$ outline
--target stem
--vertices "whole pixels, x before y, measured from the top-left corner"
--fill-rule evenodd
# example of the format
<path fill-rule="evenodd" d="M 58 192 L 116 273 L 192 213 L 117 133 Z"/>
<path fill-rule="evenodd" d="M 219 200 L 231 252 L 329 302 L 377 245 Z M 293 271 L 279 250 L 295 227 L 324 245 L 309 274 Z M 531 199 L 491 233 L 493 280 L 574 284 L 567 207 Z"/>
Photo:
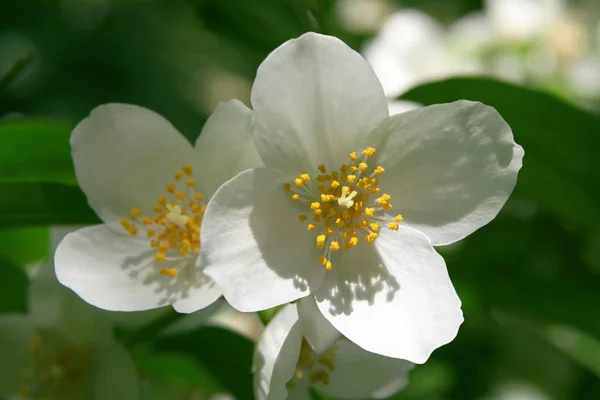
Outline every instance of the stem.
<path fill-rule="evenodd" d="M 16 76 L 22 71 L 32 58 L 31 53 L 20 57 L 14 62 L 12 66 L 7 72 L 0 76 L 0 92 L 13 81 Z"/>
<path fill-rule="evenodd" d="M 126 347 L 132 347 L 150 340 L 167 327 L 188 314 L 177 313 L 174 309 L 170 308 L 164 315 L 163 315 L 130 333 L 123 341 Z"/>

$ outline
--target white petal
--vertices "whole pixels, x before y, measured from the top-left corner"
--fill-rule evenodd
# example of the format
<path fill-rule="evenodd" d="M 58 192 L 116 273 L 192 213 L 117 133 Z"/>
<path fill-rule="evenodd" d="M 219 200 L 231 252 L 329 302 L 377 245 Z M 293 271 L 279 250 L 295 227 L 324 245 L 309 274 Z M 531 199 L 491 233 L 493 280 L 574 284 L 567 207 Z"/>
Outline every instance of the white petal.
<path fill-rule="evenodd" d="M 329 321 L 325 318 L 317 306 L 313 296 L 308 296 L 297 301 L 298 313 L 302 327 L 303 335 L 316 353 L 320 354 L 327 350 L 341 335 L 339 331 L 333 327 Z"/>
<path fill-rule="evenodd" d="M 310 386 L 306 379 L 300 382 L 299 382 L 293 387 L 288 389 L 287 400 L 312 400 L 313 398 L 310 393 Z"/>
<path fill-rule="evenodd" d="M 31 316 L 35 321 L 36 325 L 60 331 L 65 337 L 75 342 L 100 342 L 112 337 L 112 326 L 106 312 L 84 302 L 71 291 L 59 283 L 55 274 L 53 265 L 49 264 L 41 267 L 37 274 L 31 281 L 28 293 L 28 302 Z"/>
<path fill-rule="evenodd" d="M 94 356 L 98 357 L 94 361 L 92 388 L 93 394 L 92 400 L 132 400 L 138 398 L 138 380 L 135 366 L 126 350 L 116 343 L 108 343 L 103 346 L 95 348 Z"/>
<path fill-rule="evenodd" d="M 205 308 L 214 303 L 222 295 L 221 291 L 217 286 L 212 279 L 199 270 L 197 270 L 195 279 L 197 283 L 195 286 L 191 286 L 187 292 L 181 296 L 181 298 L 173 303 L 173 306 L 176 311 L 180 313 L 192 313 Z M 190 266 L 187 268 L 193 268 L 196 266 Z"/>
<path fill-rule="evenodd" d="M 322 163 L 327 167 L 338 166 L 347 159 L 349 153 L 363 147 L 366 136 L 388 116 L 386 102 L 382 87 L 368 63 L 357 53 L 336 38 L 307 32 L 299 38 L 288 41 L 272 52 L 260 66 L 253 87 L 251 97 L 256 117 L 256 128 L 255 137 L 257 149 L 266 165 L 295 174 L 303 172 L 295 169 L 296 165 L 309 173 Z"/>
<path fill-rule="evenodd" d="M 456 335 L 463 318 L 459 299 L 451 283 L 443 258 L 438 254 L 424 235 L 403 225 L 399 231 L 382 230 L 374 246 L 362 242 L 355 248 L 343 254 L 340 260 L 326 278 L 323 288 L 315 296 L 319 308 L 327 319 L 346 337 L 367 351 L 417 363 L 424 363 L 435 349 L 451 341 Z"/>
<path fill-rule="evenodd" d="M 253 363 L 255 397 L 260 400 L 282 400 L 287 398 L 286 384 L 295 373 L 301 347 L 302 337 L 296 306 L 287 304 L 273 319 L 266 327 L 259 341 Z"/>
<path fill-rule="evenodd" d="M 392 196 L 393 212 L 403 214 L 405 224 L 426 234 L 435 245 L 449 244 L 463 238 L 492 220 L 498 213 L 510 195 L 516 183 L 518 172 L 522 165 L 523 149 L 514 142 L 511 129 L 494 109 L 479 103 L 462 100 L 454 103 L 430 106 L 406 112 L 389 118 L 370 137 L 370 145 L 377 148 L 376 162 L 387 171 L 380 178 L 380 189 Z"/>
<path fill-rule="evenodd" d="M 28 368 L 30 361 L 30 341 L 34 331 L 33 320 L 27 316 L 15 315 L 4 315 L 0 317 L 0 351 L 2 362 L 0 362 L 0 395 L 2 397 L 17 393 L 21 373 Z"/>
<path fill-rule="evenodd" d="M 402 100 L 396 101 L 388 101 L 388 108 L 390 116 L 398 114 L 405 112 L 422 107 L 422 104 L 410 101 Z"/>
<path fill-rule="evenodd" d="M 232 100 L 225 103 L 219 103 L 214 111 L 205 124 L 195 146 L 197 159 L 196 164 L 199 169 L 198 174 L 205 196 L 210 197 L 218 188 L 222 184 L 244 170 L 262 166 L 262 162 L 253 141 L 254 113 L 238 100 Z"/>
<path fill-rule="evenodd" d="M 297 219 L 299 213 L 278 181 L 278 175 L 269 169 L 261 168 L 243 172 L 220 188 L 209 202 L 202 225 L 202 255 L 206 274 L 215 280 L 229 303 L 238 310 L 247 312 L 265 309 L 290 302 L 307 295 L 321 285 L 326 270 L 318 264 L 319 254 L 315 246 L 314 239 Z"/>
<path fill-rule="evenodd" d="M 139 311 L 169 305 L 186 296 L 194 286 L 211 285 L 211 282 L 197 282 L 187 279 L 188 274 L 181 272 L 177 278 L 162 277 L 158 272 L 162 265 L 153 260 L 154 251 L 143 241 L 124 235 L 115 234 L 105 224 L 82 229 L 66 236 L 57 249 L 55 256 L 55 267 L 58 280 L 64 285 L 72 289 L 84 300 L 97 307 L 113 311 Z M 193 268 L 192 264 L 186 268 Z"/>
<path fill-rule="evenodd" d="M 192 146 L 166 119 L 150 110 L 138 106 L 122 104 L 109 104 L 100 106 L 93 110 L 90 116 L 80 122 L 72 133 L 71 140 L 72 154 L 79 183 L 86 195 L 91 206 L 104 221 L 112 222 L 119 217 L 128 216 L 130 209 L 135 206 L 140 208 L 148 214 L 152 214 L 152 206 L 157 200 L 159 196 L 165 194 L 165 185 L 173 179 L 173 173 L 186 163 L 191 163 L 193 159 Z"/>
<path fill-rule="evenodd" d="M 337 398 L 384 398 L 390 396 L 405 387 L 408 383 L 408 375 L 414 364 L 404 360 L 391 358 L 367 352 L 348 340 L 342 339 L 335 344 L 334 353 L 334 359 L 335 367 L 330 374 L 330 382 L 327 386 L 320 384 L 316 386 L 318 390 Z"/>

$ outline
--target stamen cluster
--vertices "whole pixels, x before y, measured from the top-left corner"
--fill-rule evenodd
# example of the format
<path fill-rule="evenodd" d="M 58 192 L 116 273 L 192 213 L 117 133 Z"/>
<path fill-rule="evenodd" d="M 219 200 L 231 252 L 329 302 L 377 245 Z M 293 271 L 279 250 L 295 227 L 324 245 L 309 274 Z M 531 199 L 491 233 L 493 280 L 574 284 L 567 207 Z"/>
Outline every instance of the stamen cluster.
<path fill-rule="evenodd" d="M 302 380 L 307 376 L 311 384 L 314 384 L 318 382 L 328 385 L 330 381 L 330 374 L 335 368 L 335 346 L 333 346 L 323 354 L 319 356 L 313 352 L 305 338 L 303 338 L 296 370 L 294 377 L 285 385 L 289 388 L 293 388 L 295 385 L 297 380 Z"/>
<path fill-rule="evenodd" d="M 380 193 L 378 176 L 385 173 L 383 166 L 370 167 L 367 161 L 377 152 L 374 147 L 366 147 L 359 156 L 355 151 L 349 154 L 350 163 L 341 165 L 338 171 L 328 171 L 323 164 L 318 167 L 320 173 L 313 178 L 306 171 L 297 176 L 292 183 L 284 183 L 284 190 L 289 191 L 291 200 L 298 202 L 300 207 L 307 207 L 307 213 L 300 214 L 298 218 L 302 222 L 307 221 L 307 230 L 316 232 L 316 248 L 323 249 L 324 254 L 319 261 L 328 270 L 333 269 L 332 253 L 342 250 L 348 250 L 356 246 L 361 238 L 368 243 L 373 243 L 377 238 L 386 211 L 392 208 L 391 197 L 388 193 Z M 386 223 L 388 229 L 397 231 L 403 218 L 398 213 L 392 221 Z"/>
<path fill-rule="evenodd" d="M 79 390 L 83 388 L 86 380 L 89 376 L 92 363 L 92 353 L 89 348 L 71 345 L 66 343 L 54 335 L 35 333 L 30 340 L 29 350 L 32 361 L 30 368 L 21 371 L 18 390 L 21 397 L 35 399 L 58 398 L 66 399 L 79 397 Z"/>
<path fill-rule="evenodd" d="M 146 235 L 150 240 L 150 246 L 157 250 L 153 258 L 159 262 L 176 261 L 173 266 L 159 269 L 161 275 L 173 278 L 177 277 L 180 269 L 185 263 L 176 264 L 191 254 L 198 254 L 201 246 L 200 235 L 200 227 L 206 207 L 203 201 L 203 194 L 195 191 L 196 183 L 192 176 L 193 170 L 191 166 L 186 164 L 174 173 L 175 182 L 169 182 L 166 186 L 167 195 L 159 197 L 158 201 L 153 207 L 154 214 L 150 216 L 145 216 L 140 208 L 133 207 L 130 212 L 130 219 L 122 218 L 121 225 L 131 236 L 138 236 L 140 226 L 146 231 Z M 183 189 L 177 187 L 183 185 Z"/>

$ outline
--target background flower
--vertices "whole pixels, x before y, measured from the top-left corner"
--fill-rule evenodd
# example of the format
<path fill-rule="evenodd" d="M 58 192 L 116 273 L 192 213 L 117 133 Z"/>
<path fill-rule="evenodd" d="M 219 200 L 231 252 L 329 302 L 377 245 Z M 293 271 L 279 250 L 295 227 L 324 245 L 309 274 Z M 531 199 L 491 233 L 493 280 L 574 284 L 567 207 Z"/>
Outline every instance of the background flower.
<path fill-rule="evenodd" d="M 286 305 L 267 326 L 260 339 L 254 359 L 254 386 L 256 398 L 260 400 L 297 399 L 311 399 L 310 392 L 311 387 L 322 393 L 339 398 L 382 398 L 387 397 L 401 390 L 408 382 L 408 373 L 414 365 L 405 361 L 381 356 L 367 352 L 344 338 L 339 339 L 320 354 L 313 353 L 303 336 L 302 325 L 295 305 Z M 321 324 L 329 324 L 324 318 Z"/>
<path fill-rule="evenodd" d="M 29 290 L 29 313 L 25 315 L 0 315 L 0 351 L 3 361 L 0 376 L 0 396 L 14 395 L 23 399 L 29 398 L 111 400 L 136 400 L 138 395 L 138 382 L 135 367 L 127 352 L 113 337 L 111 320 L 105 313 L 83 302 L 74 294 L 62 286 L 56 279 L 52 265 L 46 264 L 39 267 L 39 271 L 32 281 Z"/>

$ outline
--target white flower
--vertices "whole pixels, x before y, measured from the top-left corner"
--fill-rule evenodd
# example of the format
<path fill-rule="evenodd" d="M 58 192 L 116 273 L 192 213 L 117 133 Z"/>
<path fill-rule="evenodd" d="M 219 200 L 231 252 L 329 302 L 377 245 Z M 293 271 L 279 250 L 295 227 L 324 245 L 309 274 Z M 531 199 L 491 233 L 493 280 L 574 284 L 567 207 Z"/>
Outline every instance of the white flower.
<path fill-rule="evenodd" d="M 530 40 L 548 33 L 552 30 L 552 26 L 560 20 L 566 7 L 565 0 L 485 0 L 485 12 L 489 19 L 492 28 L 497 35 L 506 40 Z"/>
<path fill-rule="evenodd" d="M 242 312 L 266 309 L 305 297 L 300 303 L 305 326 L 317 322 L 322 314 L 340 333 L 368 351 L 422 364 L 436 348 L 453 340 L 463 319 L 458 298 L 451 284 L 444 261 L 432 246 L 454 243 L 494 219 L 515 186 L 524 150 L 514 142 L 510 128 L 493 108 L 467 101 L 425 107 L 389 117 L 384 91 L 366 60 L 336 38 L 309 33 L 281 45 L 260 65 L 251 95 L 256 120 L 255 145 L 266 167 L 245 171 L 223 185 L 209 202 L 203 223 L 205 272 L 217 282 L 230 304 Z M 327 348 L 337 337 L 320 329 L 306 329 L 304 334 L 315 349 Z"/>
<path fill-rule="evenodd" d="M 56 274 L 60 282 L 73 290 L 86 301 L 100 308 L 116 311 L 146 310 L 172 304 L 177 311 L 189 313 L 205 307 L 220 297 L 221 292 L 202 271 L 204 262 L 201 251 L 200 226 L 205 209 L 205 202 L 223 182 L 245 169 L 261 165 L 252 141 L 253 113 L 239 101 L 221 103 L 207 122 L 194 148 L 167 120 L 152 111 L 132 105 L 111 104 L 98 107 L 74 129 L 71 139 L 72 152 L 78 181 L 92 207 L 105 224 L 86 228 L 70 234 L 60 243 L 55 255 Z"/>
<path fill-rule="evenodd" d="M 422 12 L 415 10 L 398 11 L 388 19 L 378 34 L 365 46 L 363 53 L 379 78 L 388 97 L 394 98 L 408 89 L 420 83 L 459 74 L 471 73 L 476 71 L 476 66 L 469 64 L 467 59 L 460 59 L 453 54 L 445 43 L 445 32 L 439 23 L 433 18 Z"/>
<path fill-rule="evenodd" d="M 382 398 L 390 396 L 405 387 L 408 382 L 408 374 L 414 365 L 406 361 L 386 357 L 367 352 L 345 338 L 339 339 L 330 347 L 320 354 L 314 352 L 303 337 L 302 324 L 295 305 L 286 305 L 267 326 L 258 344 L 254 359 L 254 385 L 255 397 L 259 400 L 279 400 L 287 398 L 291 400 L 311 399 L 308 389 L 312 388 L 336 398 Z"/>
<path fill-rule="evenodd" d="M 519 82 L 530 80 L 546 83 L 553 80 L 559 82 L 566 80 L 573 92 L 586 96 L 585 91 L 579 91 L 580 85 L 570 79 L 570 70 L 585 58 L 590 58 L 588 30 L 582 22 L 573 16 L 564 0 L 487 0 L 483 11 L 471 13 L 457 20 L 449 29 L 449 39 L 456 51 L 478 63 L 481 69 L 493 75 L 510 81 Z M 595 76 L 591 74 L 592 86 Z"/>
<path fill-rule="evenodd" d="M 51 400 L 135 400 L 138 396 L 138 384 L 135 366 L 126 351 L 113 339 L 111 322 L 104 312 L 88 305 L 58 283 L 51 265 L 46 265 L 32 281 L 29 287 L 29 315 L 0 315 L 0 353 L 2 357 L 0 377 L 0 397 L 15 395 L 17 399 L 36 399 L 41 398 Z"/>

